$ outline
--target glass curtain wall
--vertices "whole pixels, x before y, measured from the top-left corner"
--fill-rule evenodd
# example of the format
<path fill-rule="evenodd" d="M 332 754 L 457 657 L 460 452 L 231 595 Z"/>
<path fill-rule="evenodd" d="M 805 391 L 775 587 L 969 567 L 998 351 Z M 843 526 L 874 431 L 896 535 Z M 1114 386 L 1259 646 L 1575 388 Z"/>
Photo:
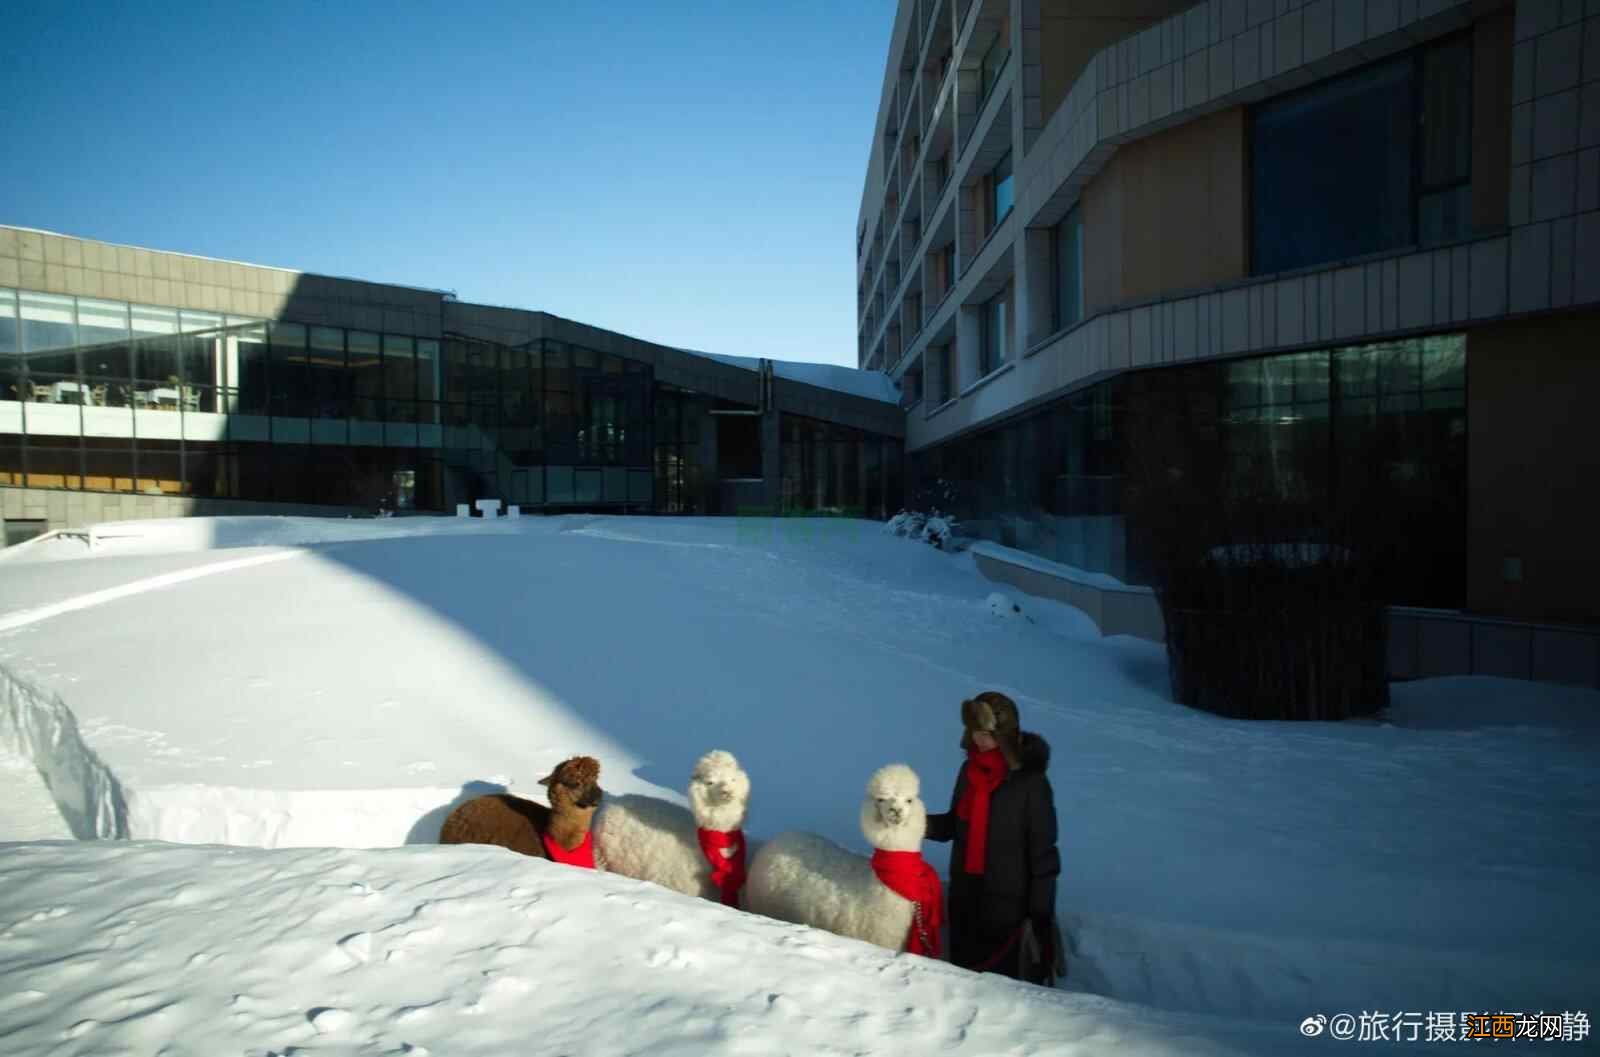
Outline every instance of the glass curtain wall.
<path fill-rule="evenodd" d="M 655 471 L 652 465 L 653 374 L 648 365 L 576 345 L 550 340 L 515 346 L 451 336 L 444 343 L 443 410 L 446 426 L 443 458 L 454 496 L 503 496 L 510 503 L 553 506 L 652 509 Z"/>
<path fill-rule="evenodd" d="M 781 456 L 780 506 L 784 513 L 820 513 L 883 518 L 901 508 L 900 469 L 903 447 L 900 441 L 857 429 L 797 415 L 782 414 L 780 425 Z"/>
<path fill-rule="evenodd" d="M 364 333 L 106 300 L 0 289 L 0 485 L 316 504 L 439 508 L 438 342 L 432 339 Z"/>
<path fill-rule="evenodd" d="M 949 507 L 949 493 L 967 532 L 1074 567 L 1132 583 L 1149 583 L 1149 563 L 1138 525 L 1129 525 L 1125 505 L 1132 427 L 1141 417 L 1165 412 L 1174 393 L 1183 398 L 1194 445 L 1215 445 L 1223 459 L 1237 466 L 1263 466 L 1284 501 L 1322 503 L 1377 488 L 1393 513 L 1394 534 L 1382 559 L 1394 603 L 1456 608 L 1464 601 L 1466 528 L 1466 353 L 1464 335 L 1447 335 L 1122 375 L 980 433 L 909 455 L 913 508 Z"/>

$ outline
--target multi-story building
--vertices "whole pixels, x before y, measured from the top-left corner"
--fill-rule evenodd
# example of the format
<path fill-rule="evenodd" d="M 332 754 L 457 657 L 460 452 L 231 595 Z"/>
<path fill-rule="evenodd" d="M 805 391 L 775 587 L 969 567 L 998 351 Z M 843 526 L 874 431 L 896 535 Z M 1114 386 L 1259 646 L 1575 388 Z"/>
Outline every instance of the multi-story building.
<path fill-rule="evenodd" d="M 1385 472 L 1394 495 L 1392 602 L 1478 616 L 1599 625 L 1600 421 L 1589 409 L 1600 387 L 1600 3 L 1568 0 L 900 0 L 858 219 L 859 361 L 903 382 L 908 490 L 943 480 L 977 530 L 1009 546 L 1134 585 L 1150 581 L 1126 501 L 1129 428 L 1157 393 L 1183 390 L 1205 407 L 1211 425 L 1192 442 L 1279 452 L 1335 469 L 1373 435 L 1388 438 Z M 1497 652 L 1544 649 L 1520 632 L 1494 639 Z M 1592 635 L 1578 661 L 1593 665 Z"/>
<path fill-rule="evenodd" d="M 536 509 L 707 513 L 829 511 L 881 516 L 899 505 L 903 417 L 888 379 L 849 368 L 697 353 L 616 334 L 541 312 L 468 304 L 446 292 L 336 278 L 0 227 L 0 509 L 8 540 L 98 521 L 204 512 L 447 510 L 483 497 Z"/>

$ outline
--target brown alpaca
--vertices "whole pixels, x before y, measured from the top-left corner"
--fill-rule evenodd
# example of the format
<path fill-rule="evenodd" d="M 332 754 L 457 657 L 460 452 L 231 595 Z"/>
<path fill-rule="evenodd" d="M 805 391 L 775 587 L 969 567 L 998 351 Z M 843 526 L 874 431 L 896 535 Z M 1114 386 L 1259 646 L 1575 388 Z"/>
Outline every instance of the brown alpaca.
<path fill-rule="evenodd" d="M 550 859 L 543 840 L 546 834 L 567 852 L 578 848 L 588 836 L 591 822 L 602 796 L 598 783 L 600 765 L 593 757 L 577 756 L 564 761 L 539 783 L 547 787 L 550 807 L 509 794 L 485 795 L 466 802 L 452 810 L 441 828 L 440 841 L 444 844 L 475 843 L 501 846 L 526 855 Z"/>

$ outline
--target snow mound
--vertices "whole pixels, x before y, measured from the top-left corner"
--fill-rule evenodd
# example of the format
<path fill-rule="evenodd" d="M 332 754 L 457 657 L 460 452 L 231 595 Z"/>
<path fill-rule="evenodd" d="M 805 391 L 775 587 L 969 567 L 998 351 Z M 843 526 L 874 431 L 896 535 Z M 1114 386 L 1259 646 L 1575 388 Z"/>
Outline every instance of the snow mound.
<path fill-rule="evenodd" d="M 0 1031 L 7 1057 L 40 1057 L 60 1053 L 431 1053 L 478 1057 L 518 1054 L 693 1054 L 705 1057 L 767 1053 L 1130 1055 L 1134 1057 L 1219 1057 L 1224 1054 L 1300 1052 L 1291 1024 L 1250 1025 L 1139 1009 L 1094 996 L 1055 993 L 747 914 L 634 881 L 475 846 L 394 849 L 280 851 L 121 843 L 10 845 L 0 857 L 0 976 L 11 984 L 0 998 Z"/>
<path fill-rule="evenodd" d="M 425 517 L 391 518 L 329 518 L 294 516 L 219 516 L 106 522 L 84 528 L 53 532 L 0 551 L 0 562 L 19 564 L 121 556 L 184 553 L 258 546 L 303 546 L 428 536 L 465 536 L 536 531 L 541 519 Z"/>

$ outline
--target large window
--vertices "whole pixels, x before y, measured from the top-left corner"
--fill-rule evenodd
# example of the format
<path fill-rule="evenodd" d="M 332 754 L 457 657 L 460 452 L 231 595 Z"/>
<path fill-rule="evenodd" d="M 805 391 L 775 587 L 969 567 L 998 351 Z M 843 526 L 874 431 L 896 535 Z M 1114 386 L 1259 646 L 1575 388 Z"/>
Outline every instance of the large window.
<path fill-rule="evenodd" d="M 1251 146 L 1252 271 L 1260 275 L 1465 236 L 1470 228 L 1470 150 L 1471 44 L 1462 36 L 1262 104 L 1254 113 Z"/>
<path fill-rule="evenodd" d="M 1052 231 L 1053 297 L 1053 329 L 1058 331 L 1075 325 L 1083 318 L 1083 233 L 1081 207 L 1075 206 Z"/>
<path fill-rule="evenodd" d="M 1084 389 L 1012 421 L 913 455 L 913 503 L 945 503 L 949 490 L 957 496 L 955 513 L 984 537 L 1061 563 L 1136 583 L 1147 583 L 1150 560 L 1140 525 L 1128 521 L 1124 500 L 1132 439 L 1144 423 L 1174 421 L 1174 408 L 1180 408 L 1184 441 L 1216 452 L 1225 471 L 1219 487 L 1238 481 L 1269 483 L 1284 504 L 1332 508 L 1353 496 L 1378 497 L 1394 526 L 1379 555 L 1392 603 L 1456 608 L 1465 593 L 1466 343 L 1462 334 L 1431 337 L 1139 372 Z"/>
<path fill-rule="evenodd" d="M 956 348 L 953 342 L 946 343 L 929 351 L 939 382 L 937 398 L 940 405 L 956 398 Z"/>
<path fill-rule="evenodd" d="M 989 191 L 987 210 L 990 232 L 1010 214 L 1014 204 L 1014 182 L 1011 153 L 1007 152 L 990 174 L 987 184 Z"/>
<path fill-rule="evenodd" d="M 1011 286 L 1008 282 L 1007 287 L 982 306 L 979 369 L 979 377 L 985 376 L 997 369 L 1007 360 L 1011 334 L 1010 315 Z"/>
<path fill-rule="evenodd" d="M 1003 20 L 993 41 L 982 57 L 980 69 L 980 107 L 993 90 L 1010 56 L 1010 25 L 1008 16 Z"/>

